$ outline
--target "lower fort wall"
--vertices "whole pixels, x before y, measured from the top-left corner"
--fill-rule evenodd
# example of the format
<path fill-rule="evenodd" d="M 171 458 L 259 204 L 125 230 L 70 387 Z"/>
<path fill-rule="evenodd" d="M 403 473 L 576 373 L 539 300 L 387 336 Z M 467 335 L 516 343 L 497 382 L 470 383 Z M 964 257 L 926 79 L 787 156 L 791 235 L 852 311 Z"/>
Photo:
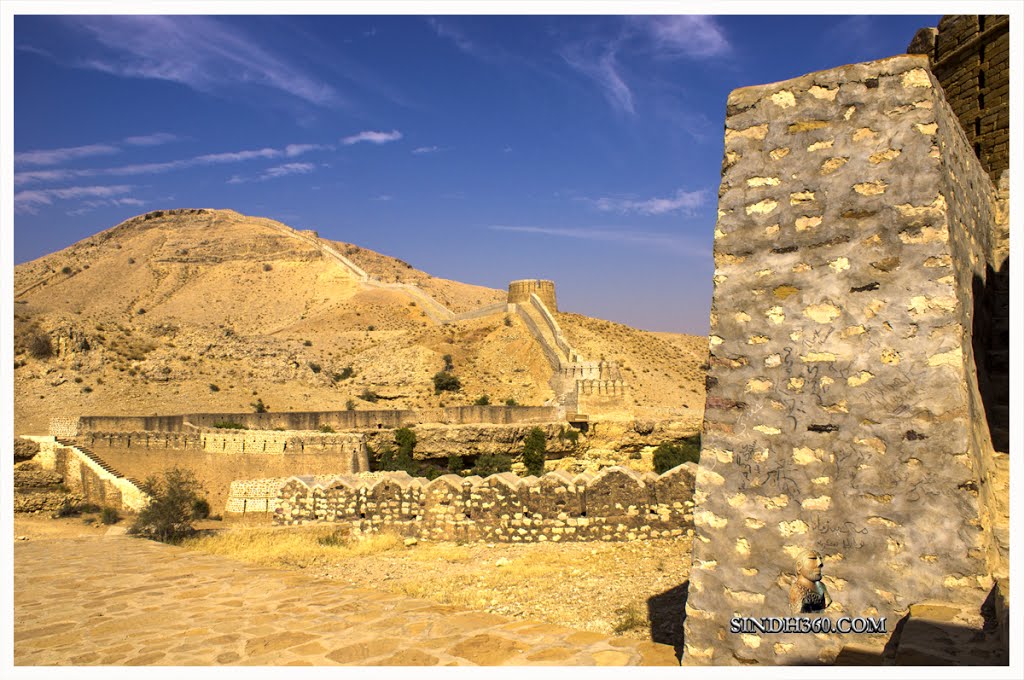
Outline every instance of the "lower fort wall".
<path fill-rule="evenodd" d="M 233 484 L 229 506 L 235 511 L 248 505 L 249 513 L 266 503 L 276 523 L 289 525 L 313 522 L 345 523 L 360 532 L 393 531 L 420 539 L 511 542 L 578 541 L 621 541 L 676 537 L 685 534 L 692 526 L 691 500 L 696 466 L 690 462 L 659 475 L 615 467 L 575 476 L 560 470 L 542 476 L 521 478 L 509 472 L 483 478 L 446 475 L 431 481 L 401 473 L 324 477 L 293 477 L 286 480 L 255 480 Z M 275 499 L 267 495 L 273 486 L 279 486 Z"/>

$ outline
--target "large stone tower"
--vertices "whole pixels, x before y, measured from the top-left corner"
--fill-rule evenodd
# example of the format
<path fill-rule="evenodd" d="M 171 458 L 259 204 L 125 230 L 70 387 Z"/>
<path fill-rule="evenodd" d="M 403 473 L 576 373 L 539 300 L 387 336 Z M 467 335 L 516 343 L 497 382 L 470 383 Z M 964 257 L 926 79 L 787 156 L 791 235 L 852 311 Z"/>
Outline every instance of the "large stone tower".
<path fill-rule="evenodd" d="M 507 303 L 524 303 L 529 301 L 530 295 L 535 293 L 552 314 L 558 311 L 555 290 L 555 283 L 550 280 L 526 279 L 513 281 L 509 283 Z"/>

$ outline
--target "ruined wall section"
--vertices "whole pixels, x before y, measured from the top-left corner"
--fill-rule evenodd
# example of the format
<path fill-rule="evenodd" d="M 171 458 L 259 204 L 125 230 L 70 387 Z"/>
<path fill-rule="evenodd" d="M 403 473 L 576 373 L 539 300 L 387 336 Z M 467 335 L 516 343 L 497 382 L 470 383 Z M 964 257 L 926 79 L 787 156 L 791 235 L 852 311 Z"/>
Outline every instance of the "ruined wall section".
<path fill-rule="evenodd" d="M 575 476 L 561 470 L 539 477 L 522 478 L 507 472 L 484 478 L 446 475 L 431 481 L 401 473 L 380 473 L 332 478 L 292 478 L 281 485 L 274 512 L 276 523 L 341 522 L 360 532 L 390 530 L 422 539 L 508 542 L 581 541 L 591 540 L 624 541 L 683 536 L 691 526 L 691 499 L 695 466 L 690 462 L 659 475 L 615 467 Z M 265 486 L 252 486 L 251 493 L 264 493 Z M 228 507 L 239 508 L 240 496 Z M 237 489 L 240 494 L 251 490 L 240 485 Z"/>
<path fill-rule="evenodd" d="M 941 146 L 938 119 L 950 114 L 922 56 L 905 56 L 828 70 L 781 83 L 735 90 L 729 97 L 715 258 L 708 387 L 701 457 L 694 496 L 695 542 L 686 620 L 686 664 L 829 662 L 847 640 L 839 635 L 740 635 L 728 633 L 731 616 L 786 616 L 796 557 L 807 548 L 823 553 L 825 581 L 835 602 L 826 615 L 883 616 L 894 624 L 913 603 L 932 598 L 980 604 L 987 586 L 971 430 L 972 420 L 964 349 L 971 329 L 964 319 L 972 297 L 960 287 L 952 265 L 961 200 L 946 191 L 955 149 Z M 987 200 L 968 186 L 967 201 Z"/>

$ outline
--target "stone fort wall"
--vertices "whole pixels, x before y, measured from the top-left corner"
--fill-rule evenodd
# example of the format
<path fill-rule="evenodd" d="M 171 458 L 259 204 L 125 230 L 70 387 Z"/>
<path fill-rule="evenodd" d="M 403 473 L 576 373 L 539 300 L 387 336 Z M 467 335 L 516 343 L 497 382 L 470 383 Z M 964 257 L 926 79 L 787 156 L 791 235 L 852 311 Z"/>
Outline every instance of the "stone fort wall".
<path fill-rule="evenodd" d="M 392 530 L 408 536 L 434 540 L 525 542 L 602 540 L 616 541 L 674 537 L 685 534 L 691 525 L 691 502 L 695 465 L 689 462 L 659 475 L 615 467 L 574 476 L 564 471 L 551 472 L 539 478 L 503 473 L 483 478 L 446 475 L 431 481 L 401 473 L 377 473 L 367 476 L 339 476 L 332 479 L 300 478 L 253 483 L 233 488 L 233 501 L 256 499 L 256 508 L 269 489 L 278 484 L 279 490 L 273 510 L 275 523 L 339 522 L 362 532 Z"/>
<path fill-rule="evenodd" d="M 909 53 L 928 55 L 933 73 L 944 90 L 946 98 L 966 134 L 969 143 L 994 183 L 1009 166 L 1009 16 L 948 15 L 942 18 L 937 28 L 924 28 L 919 31 L 908 48 Z"/>
<path fill-rule="evenodd" d="M 992 444 L 976 437 L 979 401 L 972 354 L 973 289 L 984 285 L 987 235 L 993 227 L 992 186 L 922 56 L 905 56 L 828 70 L 781 83 L 738 89 L 728 98 L 723 173 L 714 251 L 716 267 L 705 422 L 694 496 L 694 555 L 686 613 L 686 664 L 828 662 L 848 640 L 839 635 L 740 635 L 728 633 L 731 616 L 786 616 L 796 557 L 807 548 L 823 553 L 825 582 L 835 602 L 826 615 L 883 616 L 894 625 L 912 603 L 932 599 L 981 604 L 991 584 L 985 565 L 986 544 L 978 486 Z"/>

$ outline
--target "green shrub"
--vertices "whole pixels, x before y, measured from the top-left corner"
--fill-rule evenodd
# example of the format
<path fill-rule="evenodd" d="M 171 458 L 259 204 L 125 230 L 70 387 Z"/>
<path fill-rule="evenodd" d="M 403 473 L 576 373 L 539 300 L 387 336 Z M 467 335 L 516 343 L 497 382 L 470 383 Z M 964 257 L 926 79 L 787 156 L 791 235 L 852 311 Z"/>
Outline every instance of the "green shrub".
<path fill-rule="evenodd" d="M 80 516 L 81 511 L 78 505 L 65 499 L 53 515 L 53 518 L 62 518 Z"/>
<path fill-rule="evenodd" d="M 270 411 L 270 407 L 263 402 L 261 398 L 258 398 L 257 401 L 251 404 L 253 408 L 255 413 L 266 413 Z"/>
<path fill-rule="evenodd" d="M 232 421 L 217 421 L 212 424 L 212 428 L 223 429 L 236 429 L 241 430 L 248 429 L 246 426 L 240 423 Z"/>
<path fill-rule="evenodd" d="M 444 365 L 443 372 L 450 372 L 454 370 L 453 359 L 451 354 L 445 354 L 442 358 Z"/>
<path fill-rule="evenodd" d="M 490 405 L 489 395 L 485 394 L 475 400 L 474 404 L 480 406 L 485 406 Z"/>
<path fill-rule="evenodd" d="M 379 399 L 379 395 L 373 391 L 367 388 L 359 395 L 359 398 L 365 401 L 372 403 L 376 403 Z"/>
<path fill-rule="evenodd" d="M 311 340 L 305 340 L 304 339 L 303 344 L 305 347 L 311 347 L 313 343 L 312 342 Z"/>
<path fill-rule="evenodd" d="M 435 374 L 433 378 L 435 394 L 439 394 L 444 391 L 458 392 L 462 387 L 460 379 L 451 373 L 446 371 L 442 371 Z"/>
<path fill-rule="evenodd" d="M 352 377 L 354 373 L 352 366 L 347 366 L 339 372 L 334 373 L 332 377 L 334 382 L 342 381 Z"/>
<path fill-rule="evenodd" d="M 36 359 L 44 359 L 53 356 L 53 347 L 49 336 L 38 329 L 32 329 L 28 334 L 26 341 L 26 347 L 29 354 Z"/>
<path fill-rule="evenodd" d="M 319 428 L 319 432 L 324 433 L 335 433 L 334 427 L 333 429 L 329 424 L 321 424 Z"/>
<path fill-rule="evenodd" d="M 350 535 L 349 529 L 345 528 L 336 529 L 331 533 L 317 538 L 318 544 L 330 547 L 344 547 L 349 543 Z"/>
<path fill-rule="evenodd" d="M 314 374 L 318 374 L 321 372 L 322 368 L 320 364 L 316 362 L 308 362 L 308 366 Z"/>
<path fill-rule="evenodd" d="M 346 401 L 346 410 L 349 411 L 354 411 L 356 408 L 356 404 L 354 400 L 350 399 Z"/>
<path fill-rule="evenodd" d="M 94 503 L 90 503 L 82 503 L 77 506 L 78 511 L 82 513 L 98 513 L 102 510 L 100 506 Z"/>
<path fill-rule="evenodd" d="M 512 321 L 510 316 L 506 314 L 504 318 L 504 324 L 507 328 L 512 326 Z"/>
<path fill-rule="evenodd" d="M 101 522 L 105 525 L 109 525 L 116 524 L 121 518 L 117 510 L 112 507 L 103 507 L 101 513 Z"/>
<path fill-rule="evenodd" d="M 447 466 L 448 471 L 452 473 L 459 474 L 464 468 L 464 462 L 462 456 L 455 454 L 453 454 L 448 457 Z"/>
<path fill-rule="evenodd" d="M 483 454 L 477 458 L 476 463 L 472 471 L 473 474 L 485 477 L 492 474 L 511 471 L 512 460 L 509 456 L 502 454 Z"/>
<path fill-rule="evenodd" d="M 203 488 L 191 471 L 175 467 L 164 472 L 162 477 L 151 476 L 142 484 L 142 488 L 150 497 L 150 502 L 139 514 L 128 533 L 167 543 L 176 543 L 193 534 L 195 530 L 191 523 L 197 510 Z"/>
<path fill-rule="evenodd" d="M 562 427 L 559 432 L 558 437 L 561 441 L 569 441 L 575 449 L 578 446 L 579 438 L 579 431 L 575 429 Z"/>
<path fill-rule="evenodd" d="M 72 272 L 72 268 L 69 266 L 65 266 L 61 268 L 61 273 L 65 275 L 70 275 Z"/>
<path fill-rule="evenodd" d="M 210 514 L 210 506 L 208 501 L 203 498 L 196 498 L 192 504 L 191 517 L 196 520 L 209 518 Z"/>
<path fill-rule="evenodd" d="M 211 392 L 219 392 L 220 390 L 219 386 L 215 384 L 212 383 L 208 385 Z"/>
<path fill-rule="evenodd" d="M 654 450 L 653 463 L 656 474 L 661 474 L 677 466 L 687 462 L 699 463 L 700 451 L 700 439 L 698 434 L 693 437 L 687 438 L 679 443 L 663 443 Z"/>
<path fill-rule="evenodd" d="M 538 427 L 533 427 L 527 435 L 524 441 L 523 463 L 526 467 L 529 474 L 539 476 L 543 474 L 545 465 L 546 455 L 546 436 L 543 430 Z"/>
<path fill-rule="evenodd" d="M 415 433 L 409 427 L 403 427 L 395 431 L 395 442 L 398 447 L 400 455 L 408 456 L 411 461 L 412 454 L 416 444 L 417 440 Z"/>
<path fill-rule="evenodd" d="M 509 397 L 511 398 L 506 399 L 505 404 L 507 406 L 511 407 L 518 406 L 518 403 L 515 398 Z"/>

